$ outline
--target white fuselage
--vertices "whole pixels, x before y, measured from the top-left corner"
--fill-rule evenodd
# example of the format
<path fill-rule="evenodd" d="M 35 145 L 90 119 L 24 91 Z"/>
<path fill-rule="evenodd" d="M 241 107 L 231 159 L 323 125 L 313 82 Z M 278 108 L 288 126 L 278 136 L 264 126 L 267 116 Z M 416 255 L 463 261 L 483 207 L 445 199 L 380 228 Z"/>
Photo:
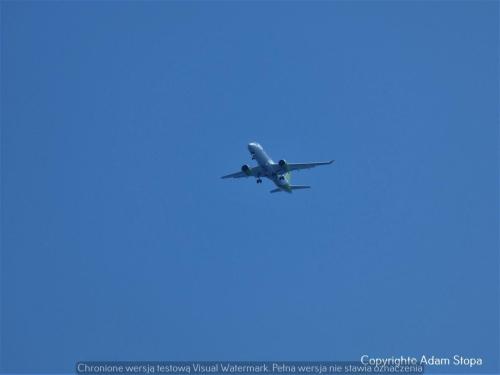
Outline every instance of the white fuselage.
<path fill-rule="evenodd" d="M 291 190 L 290 186 L 289 177 L 287 173 L 279 173 L 275 172 L 280 169 L 277 168 L 277 164 L 269 157 L 260 144 L 253 142 L 248 145 L 249 151 L 260 167 L 261 167 L 262 173 L 256 178 L 265 177 L 269 179 L 279 188 L 285 191 L 290 192 Z"/>

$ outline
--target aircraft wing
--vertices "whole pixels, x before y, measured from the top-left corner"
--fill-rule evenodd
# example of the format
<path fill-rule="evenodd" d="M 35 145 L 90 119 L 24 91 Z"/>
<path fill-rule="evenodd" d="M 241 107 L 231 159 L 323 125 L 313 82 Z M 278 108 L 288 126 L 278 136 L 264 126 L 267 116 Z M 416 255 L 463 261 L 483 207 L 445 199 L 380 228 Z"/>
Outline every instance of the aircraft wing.
<path fill-rule="evenodd" d="M 248 177 L 252 176 L 257 177 L 261 175 L 261 170 L 260 166 L 255 166 L 257 167 L 250 168 L 247 173 L 241 171 L 226 175 L 221 177 L 222 179 L 231 178 L 239 178 Z"/>
<path fill-rule="evenodd" d="M 329 160 L 331 161 L 321 162 L 301 163 L 287 163 L 286 167 L 288 171 L 307 169 L 313 168 L 317 166 L 333 164 L 334 160 Z"/>

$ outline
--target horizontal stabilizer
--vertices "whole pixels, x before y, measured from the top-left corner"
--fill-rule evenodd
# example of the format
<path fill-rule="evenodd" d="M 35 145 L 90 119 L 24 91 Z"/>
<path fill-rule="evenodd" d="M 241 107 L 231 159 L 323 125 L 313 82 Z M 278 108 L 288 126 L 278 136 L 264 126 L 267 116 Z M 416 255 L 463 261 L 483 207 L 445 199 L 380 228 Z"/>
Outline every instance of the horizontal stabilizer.
<path fill-rule="evenodd" d="M 289 186 L 290 190 L 291 191 L 285 190 L 278 188 L 275 189 L 270 191 L 270 193 L 275 193 L 284 191 L 289 192 L 293 191 L 291 190 L 307 189 L 311 188 L 311 186 L 303 185 L 291 185 Z"/>

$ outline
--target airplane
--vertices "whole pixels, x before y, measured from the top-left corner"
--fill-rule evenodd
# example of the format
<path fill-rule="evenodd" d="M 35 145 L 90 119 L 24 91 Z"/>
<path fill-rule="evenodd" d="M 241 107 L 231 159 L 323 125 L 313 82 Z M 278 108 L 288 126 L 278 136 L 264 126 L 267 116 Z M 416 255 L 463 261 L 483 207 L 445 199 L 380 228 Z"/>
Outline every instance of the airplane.
<path fill-rule="evenodd" d="M 252 156 L 252 160 L 256 160 L 258 165 L 254 167 L 249 167 L 246 163 L 241 167 L 241 171 L 223 176 L 222 179 L 231 178 L 255 177 L 258 184 L 262 183 L 262 177 L 268 178 L 275 184 L 277 188 L 270 191 L 272 193 L 283 192 L 292 193 L 293 190 L 306 189 L 311 188 L 311 186 L 303 185 L 291 185 L 290 180 L 292 171 L 312 168 L 317 166 L 333 164 L 334 160 L 323 162 L 301 163 L 289 163 L 283 159 L 276 163 L 270 158 L 259 143 L 255 142 L 250 142 L 247 147 Z"/>

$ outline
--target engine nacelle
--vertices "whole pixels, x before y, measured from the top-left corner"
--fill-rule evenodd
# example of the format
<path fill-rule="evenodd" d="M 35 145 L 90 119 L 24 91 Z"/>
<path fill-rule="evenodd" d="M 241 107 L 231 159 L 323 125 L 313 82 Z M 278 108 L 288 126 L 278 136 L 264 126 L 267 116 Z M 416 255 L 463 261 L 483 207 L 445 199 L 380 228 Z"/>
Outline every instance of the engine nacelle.
<path fill-rule="evenodd" d="M 246 174 L 248 176 L 250 176 L 252 174 L 251 170 L 249 166 L 245 164 L 241 168 L 242 172 Z"/>
<path fill-rule="evenodd" d="M 285 171 L 288 171 L 288 165 L 286 161 L 286 160 L 281 159 L 278 163 L 281 168 Z"/>

